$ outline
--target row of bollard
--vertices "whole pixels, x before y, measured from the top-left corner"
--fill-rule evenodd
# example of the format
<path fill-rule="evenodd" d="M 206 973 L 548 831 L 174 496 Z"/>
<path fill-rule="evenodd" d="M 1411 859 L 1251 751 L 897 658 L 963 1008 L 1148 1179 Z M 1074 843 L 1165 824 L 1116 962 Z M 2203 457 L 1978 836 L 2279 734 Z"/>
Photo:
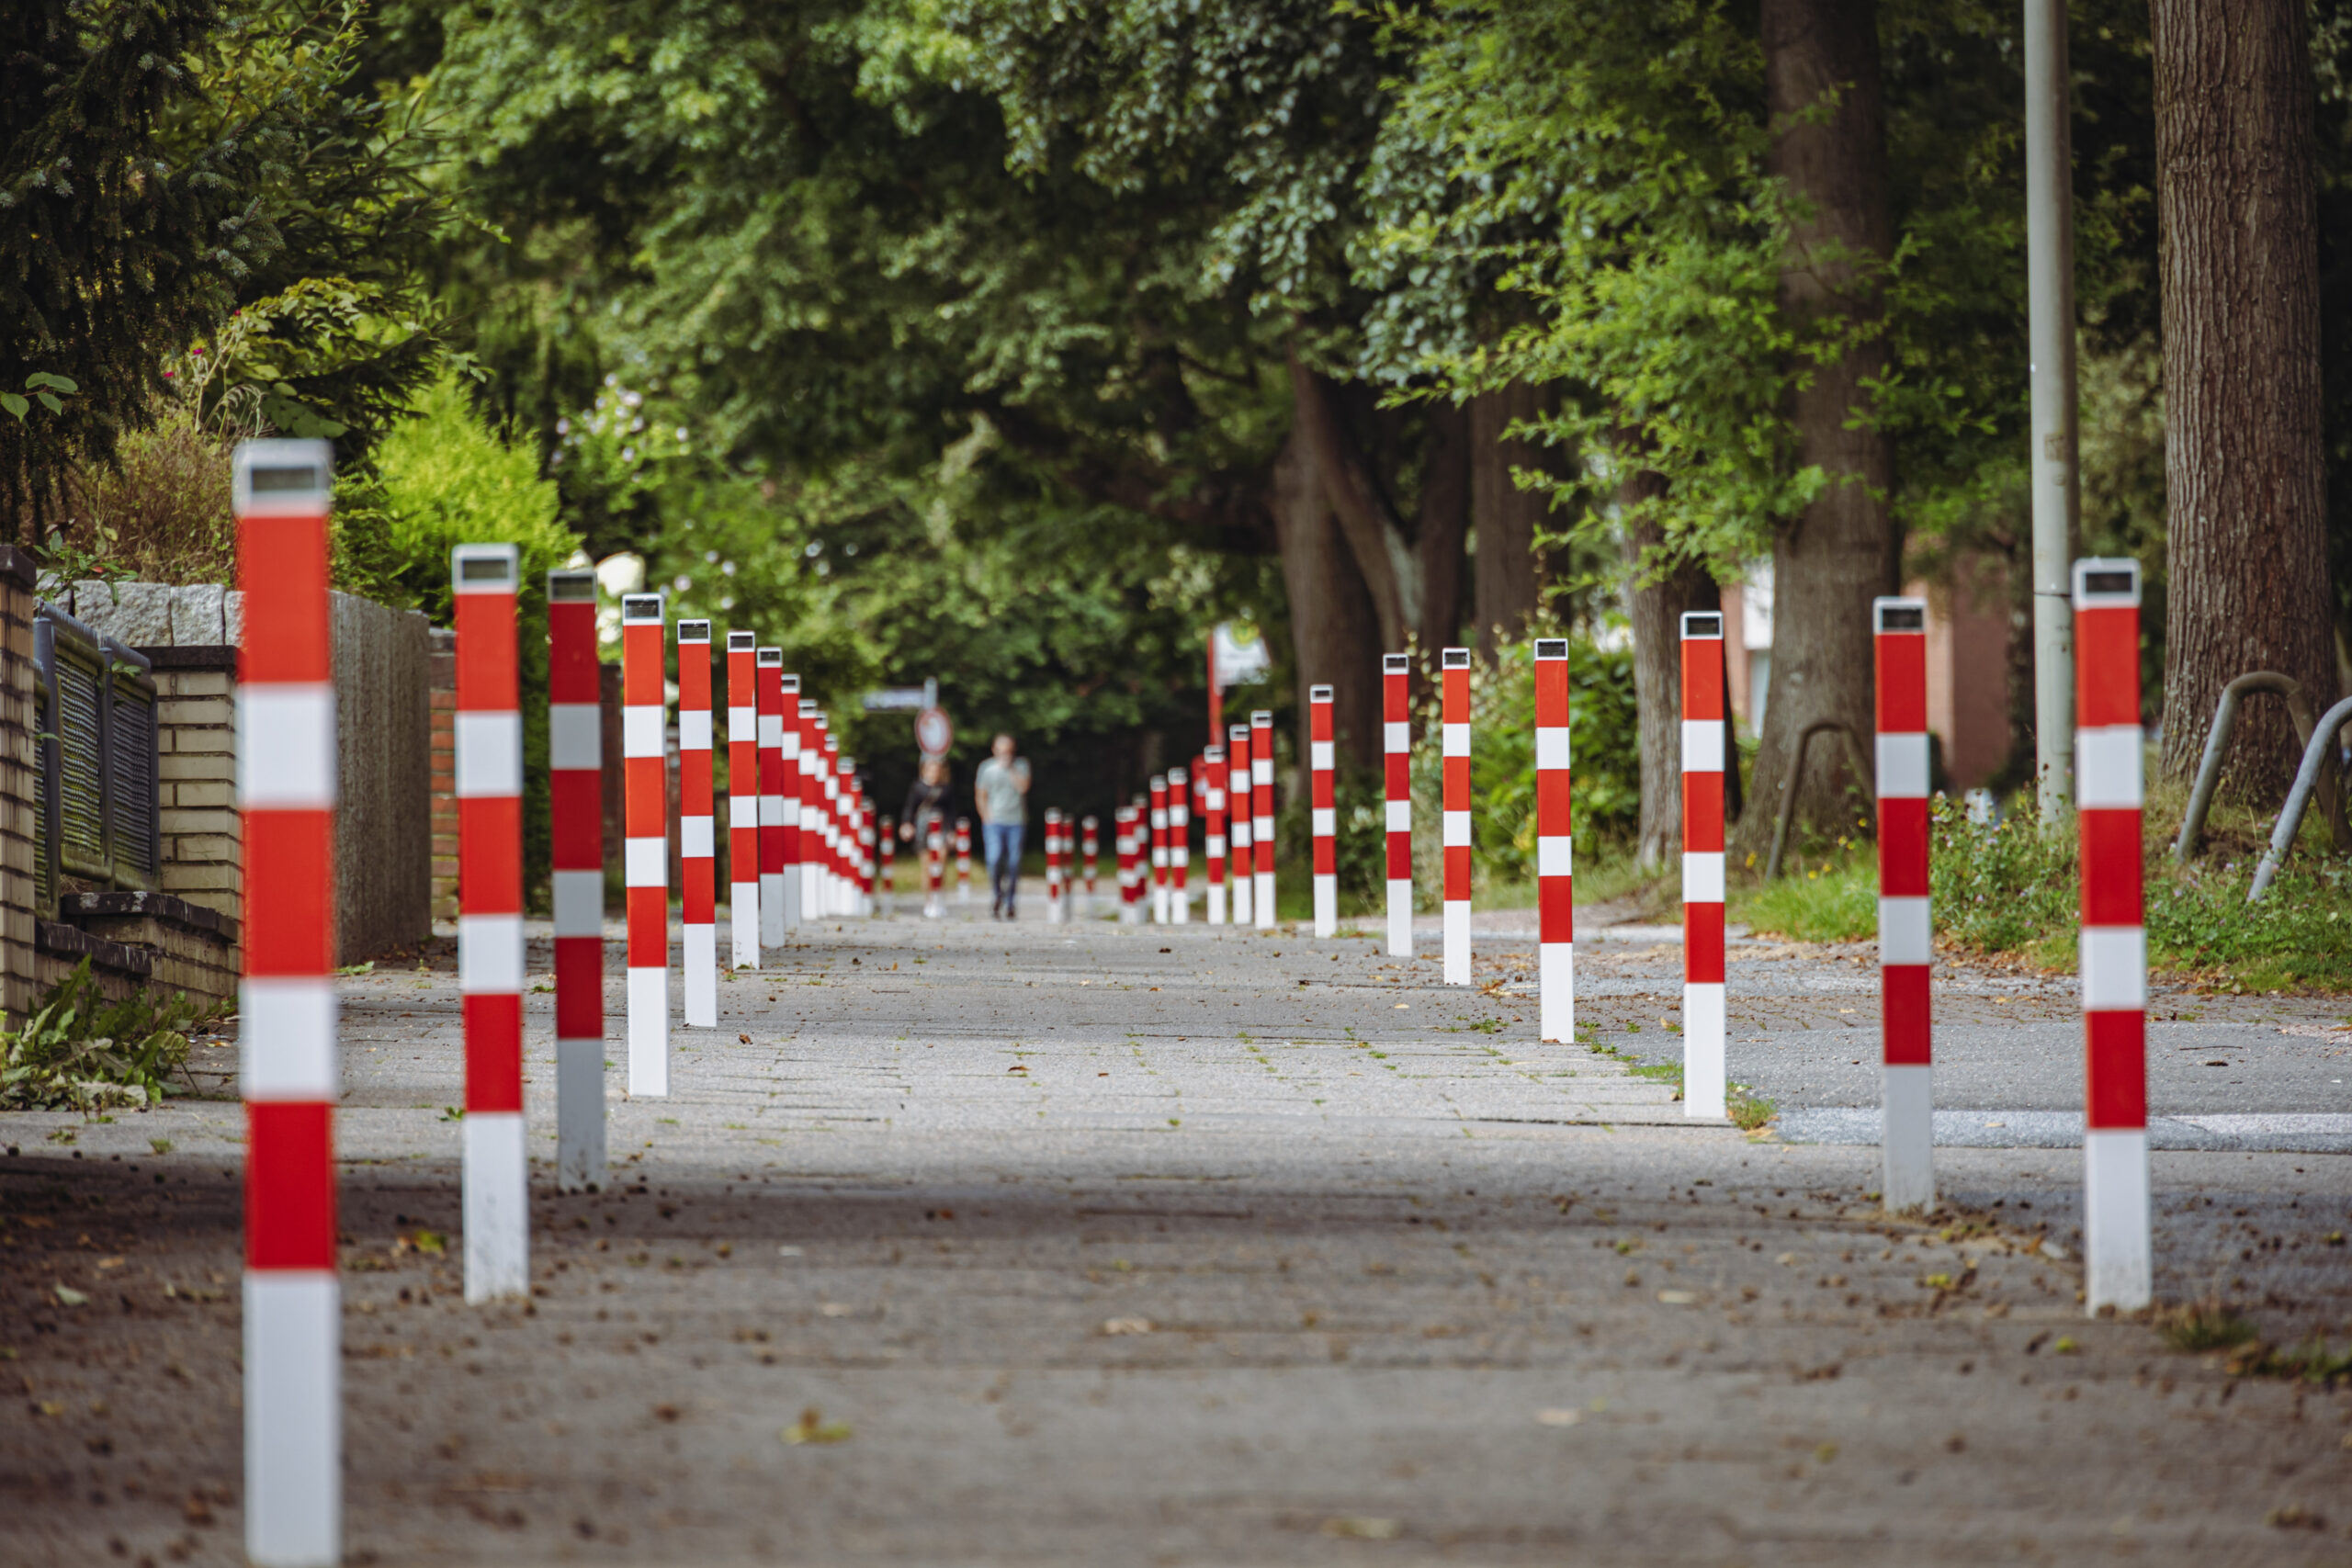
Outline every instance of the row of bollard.
<path fill-rule="evenodd" d="M 332 1106 L 338 1091 L 333 905 L 335 726 L 327 594 L 331 450 L 324 441 L 256 440 L 239 446 L 232 477 L 246 622 L 238 690 L 246 908 L 240 1011 L 247 1142 L 243 1371 L 249 1560 L 275 1568 L 335 1563 L 341 1527 L 340 1317 Z M 528 1217 L 523 1116 L 522 752 L 515 627 L 518 552 L 505 546 L 458 546 L 452 558 L 458 653 L 455 730 L 462 906 L 458 934 L 466 1055 L 462 1145 L 465 1292 L 469 1303 L 528 1292 Z M 2134 1310 L 2152 1300 L 2152 1220 L 2146 1133 L 2138 568 L 2132 561 L 2075 562 L 2082 987 L 2087 1044 L 2085 1220 L 2087 1308 Z M 886 840 L 819 707 L 748 633 L 727 638 L 733 958 L 748 968 L 798 923 L 871 910 Z M 1934 1203 L 1924 605 L 1884 598 L 1875 603 L 1885 1202 L 1898 1210 Z M 548 581 L 560 1182 L 592 1187 L 604 1178 L 601 782 L 594 580 L 560 571 Z M 626 595 L 622 610 L 630 1092 L 668 1092 L 667 820 L 662 595 Z M 1706 613 L 1682 622 L 1686 1099 L 1692 1116 L 1724 1112 L 1722 617 Z M 1535 648 L 1540 1032 L 1546 1041 L 1573 1038 L 1572 834 L 1566 643 L 1544 638 Z M 678 623 L 681 848 L 689 1026 L 717 1021 L 710 623 Z M 1274 925 L 1271 714 L 1202 753 L 1213 920 Z M 1113 818 L 1123 919 L 1183 920 L 1189 778 L 1179 767 Z M 1447 981 L 1469 982 L 1468 654 L 1441 655 Z M 1407 658 L 1388 655 L 1383 664 L 1389 951 L 1411 952 Z M 1316 933 L 1336 931 L 1330 688 L 1314 687 L 1307 710 Z M 1048 908 L 1067 919 L 1071 827 L 1058 808 L 1047 814 Z M 941 906 L 946 835 L 935 825 L 926 840 L 928 909 Z M 957 822 L 958 897 L 969 889 L 968 827 Z M 1093 891 L 1094 819 L 1085 819 L 1086 889 Z"/>

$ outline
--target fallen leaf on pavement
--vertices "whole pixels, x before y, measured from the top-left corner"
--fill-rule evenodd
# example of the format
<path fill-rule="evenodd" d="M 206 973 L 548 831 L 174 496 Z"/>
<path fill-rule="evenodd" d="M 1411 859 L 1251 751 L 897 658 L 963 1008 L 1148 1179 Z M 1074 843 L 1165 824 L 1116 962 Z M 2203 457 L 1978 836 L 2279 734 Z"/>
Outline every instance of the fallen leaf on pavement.
<path fill-rule="evenodd" d="M 819 1407 L 809 1406 L 803 1411 L 797 1422 L 782 1429 L 780 1437 L 787 1445 L 831 1444 L 849 1440 L 853 1430 L 845 1422 L 826 1423 Z"/>
<path fill-rule="evenodd" d="M 1679 1290 L 1662 1290 L 1657 1292 L 1657 1300 L 1663 1304 L 1675 1305 L 1694 1304 L 1699 1299 L 1696 1292 Z"/>
<path fill-rule="evenodd" d="M 55 1296 L 60 1304 L 71 1307 L 86 1303 L 88 1299 L 87 1294 L 59 1283 L 54 1288 Z"/>
<path fill-rule="evenodd" d="M 1577 1425 L 1581 1418 L 1581 1413 L 1572 1408 L 1551 1407 L 1537 1410 L 1534 1418 L 1538 1424 L 1553 1427 L 1571 1427 Z"/>
<path fill-rule="evenodd" d="M 1325 1520 L 1321 1527 L 1321 1534 L 1331 1538 L 1382 1540 L 1396 1539 L 1402 1528 L 1397 1520 L 1386 1518 L 1360 1517 L 1335 1517 Z"/>
<path fill-rule="evenodd" d="M 1144 1335 L 1154 1331 L 1154 1325 L 1147 1318 L 1136 1316 L 1123 1316 L 1107 1319 L 1101 1326 L 1101 1333 L 1106 1336 Z"/>

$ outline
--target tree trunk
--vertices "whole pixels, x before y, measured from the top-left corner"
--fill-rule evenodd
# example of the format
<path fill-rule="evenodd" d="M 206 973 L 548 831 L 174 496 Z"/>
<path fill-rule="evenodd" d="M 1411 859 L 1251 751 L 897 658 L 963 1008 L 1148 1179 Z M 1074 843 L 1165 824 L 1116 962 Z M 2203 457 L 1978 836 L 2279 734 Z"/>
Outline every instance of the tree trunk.
<path fill-rule="evenodd" d="M 1288 360 L 1295 406 L 1294 440 L 1302 443 L 1374 607 L 1382 643 L 1387 651 L 1404 651 L 1424 621 L 1419 563 L 1402 525 L 1343 423 L 1335 387 L 1323 376 L 1304 364 L 1293 348 Z"/>
<path fill-rule="evenodd" d="M 1741 821 L 1734 849 L 1741 861 L 1769 848 L 1790 758 L 1804 728 L 1820 719 L 1843 720 L 1867 749 L 1873 724 L 1871 600 L 1895 588 L 1898 550 L 1886 502 L 1893 469 L 1890 442 L 1855 417 L 1869 404 L 1865 384 L 1884 373 L 1884 348 L 1874 340 L 1855 344 L 1836 363 L 1815 366 L 1789 399 L 1799 465 L 1821 469 L 1828 484 L 1799 517 L 1776 530 L 1774 640 L 1770 688 L 1755 775 L 1754 804 Z M 1811 209 L 1792 233 L 1780 284 L 1782 307 L 1800 324 L 1831 316 L 1866 321 L 1883 310 L 1877 289 L 1856 258 L 1888 256 L 1892 239 L 1876 15 L 1873 0 L 1763 0 L 1760 15 L 1768 106 L 1774 135 L 1769 165 Z M 1798 784 L 1798 819 L 1826 831 L 1850 827 L 1844 745 L 1815 740 Z"/>
<path fill-rule="evenodd" d="M 1641 791 L 1637 863 L 1654 869 L 1675 863 L 1682 846 L 1681 758 L 1680 619 L 1685 612 L 1720 609 L 1720 591 L 1703 564 L 1684 560 L 1652 581 L 1645 575 L 1645 558 L 1660 545 L 1664 535 L 1655 523 L 1636 523 L 1631 537 L 1634 580 L 1631 606 L 1635 667 Z M 1663 479 L 1651 470 L 1634 470 L 1619 488 L 1619 501 L 1625 509 L 1665 493 Z"/>
<path fill-rule="evenodd" d="M 1334 518 L 1307 443 L 1295 431 L 1276 458 L 1272 470 L 1270 502 L 1286 590 L 1301 716 L 1308 711 L 1307 688 L 1318 682 L 1333 686 L 1335 751 L 1356 769 L 1368 773 L 1379 765 L 1382 750 L 1380 681 L 1381 631 L 1373 603 Z"/>
<path fill-rule="evenodd" d="M 2249 671 L 2276 670 L 2301 682 L 2318 711 L 2336 694 L 2327 568 L 2312 75 L 2301 0 L 2154 0 L 2153 6 L 2168 531 L 2162 773 L 2176 779 L 2193 776 L 2222 685 Z M 2231 750 L 2229 776 L 2240 795 L 2269 805 L 2283 796 L 2301 754 L 2283 703 L 2257 702 L 2243 707 Z"/>
<path fill-rule="evenodd" d="M 1544 491 L 1521 490 L 1512 479 L 1512 468 L 1556 471 L 1557 454 L 1539 444 L 1502 436 L 1511 423 L 1539 417 L 1550 405 L 1549 390 L 1523 382 L 1474 398 L 1468 405 L 1471 454 L 1471 504 L 1476 537 L 1474 558 L 1474 622 L 1478 650 L 1490 656 L 1501 641 L 1521 635 L 1541 608 L 1549 573 L 1536 547 L 1536 534 L 1547 515 L 1548 501 Z"/>
<path fill-rule="evenodd" d="M 1415 558 L 1421 583 L 1421 616 L 1418 630 L 1424 653 L 1454 644 L 1463 634 L 1462 604 L 1466 545 L 1471 521 L 1472 457 L 1469 416 L 1460 406 L 1441 400 L 1426 407 Z"/>

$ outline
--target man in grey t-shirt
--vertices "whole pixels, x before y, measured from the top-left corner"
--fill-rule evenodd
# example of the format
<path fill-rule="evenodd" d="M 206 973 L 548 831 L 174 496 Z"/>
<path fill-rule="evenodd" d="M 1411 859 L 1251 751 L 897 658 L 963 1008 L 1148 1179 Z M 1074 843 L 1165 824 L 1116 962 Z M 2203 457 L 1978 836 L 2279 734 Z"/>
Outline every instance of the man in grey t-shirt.
<path fill-rule="evenodd" d="M 1028 761 L 1015 757 L 1015 741 L 1008 732 L 994 737 L 991 757 L 977 772 L 974 782 L 976 807 L 983 826 L 985 856 L 993 897 L 992 914 L 1000 919 L 1013 919 L 1025 821 L 1025 796 L 1032 782 Z"/>

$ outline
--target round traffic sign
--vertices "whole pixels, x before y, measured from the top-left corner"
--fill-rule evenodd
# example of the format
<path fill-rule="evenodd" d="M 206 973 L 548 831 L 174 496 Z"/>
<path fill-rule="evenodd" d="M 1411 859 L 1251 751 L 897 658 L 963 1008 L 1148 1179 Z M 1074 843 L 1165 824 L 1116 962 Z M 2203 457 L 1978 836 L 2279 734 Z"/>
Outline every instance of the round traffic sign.
<path fill-rule="evenodd" d="M 915 733 L 919 747 L 926 758 L 944 758 L 952 745 L 953 728 L 948 716 L 941 707 L 932 706 L 920 710 L 915 724 Z"/>

